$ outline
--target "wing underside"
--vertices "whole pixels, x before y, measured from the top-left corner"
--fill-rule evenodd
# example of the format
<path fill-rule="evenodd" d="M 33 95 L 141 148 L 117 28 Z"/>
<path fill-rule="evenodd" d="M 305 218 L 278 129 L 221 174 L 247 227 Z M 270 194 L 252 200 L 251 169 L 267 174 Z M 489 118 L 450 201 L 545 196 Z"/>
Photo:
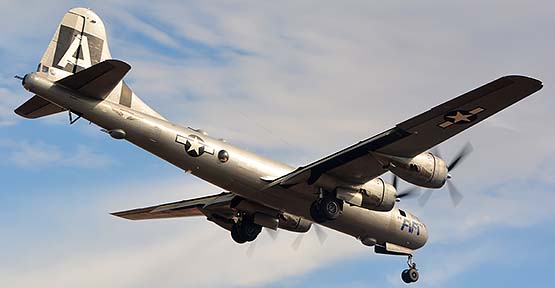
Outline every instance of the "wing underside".
<path fill-rule="evenodd" d="M 301 167 L 290 173 L 274 180 L 267 187 L 278 185 L 286 187 L 304 182 L 310 184 L 315 182 L 321 175 L 326 174 L 346 182 L 354 184 L 362 184 L 375 178 L 387 171 L 379 161 L 373 156 L 373 152 L 394 156 L 410 158 L 422 153 L 509 106 L 534 93 L 542 88 L 542 83 L 535 79 L 522 76 L 505 76 L 442 104 L 397 125 L 393 128 L 306 166 Z"/>
<path fill-rule="evenodd" d="M 205 216 L 209 217 L 215 214 L 226 219 L 232 217 L 235 212 L 230 206 L 231 200 L 236 196 L 231 193 L 221 193 L 221 194 L 186 200 L 164 204 L 130 210 L 112 213 L 112 215 L 131 220 L 159 219 L 162 218 L 188 217 L 197 216 Z"/>
<path fill-rule="evenodd" d="M 65 111 L 65 109 L 54 104 L 48 101 L 37 95 L 35 95 L 16 109 L 15 112 L 18 115 L 29 119 L 33 119 L 42 117 L 54 114 Z"/>
<path fill-rule="evenodd" d="M 112 59 L 110 60 L 106 60 L 60 80 L 57 83 L 79 92 L 86 96 L 99 99 L 105 99 L 114 88 L 116 87 L 131 68 L 130 65 L 122 61 Z"/>

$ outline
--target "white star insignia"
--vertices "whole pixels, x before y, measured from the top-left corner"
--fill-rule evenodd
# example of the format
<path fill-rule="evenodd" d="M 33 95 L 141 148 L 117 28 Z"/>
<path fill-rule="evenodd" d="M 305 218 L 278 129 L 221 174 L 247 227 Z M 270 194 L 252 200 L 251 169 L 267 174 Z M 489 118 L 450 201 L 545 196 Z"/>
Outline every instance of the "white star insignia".
<path fill-rule="evenodd" d="M 466 122 L 470 122 L 472 121 L 468 118 L 474 115 L 470 114 L 466 114 L 468 115 L 463 114 L 459 111 L 457 111 L 456 115 L 452 116 L 445 116 L 448 118 L 453 119 L 453 122 L 456 123 L 463 121 Z"/>
<path fill-rule="evenodd" d="M 190 142 L 190 146 L 187 152 L 195 151 L 197 155 L 200 155 L 200 148 L 204 146 L 204 145 L 199 142 L 198 138 L 193 138 L 188 140 L 189 144 Z"/>

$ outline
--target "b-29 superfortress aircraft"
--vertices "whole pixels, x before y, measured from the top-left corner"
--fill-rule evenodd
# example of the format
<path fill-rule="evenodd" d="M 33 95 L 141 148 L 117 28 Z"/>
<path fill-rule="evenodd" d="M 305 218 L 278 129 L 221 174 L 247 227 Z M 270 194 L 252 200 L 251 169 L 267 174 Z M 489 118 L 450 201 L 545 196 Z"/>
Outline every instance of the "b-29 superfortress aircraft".
<path fill-rule="evenodd" d="M 65 14 L 38 66 L 37 71 L 20 77 L 23 87 L 35 95 L 15 110 L 18 115 L 27 118 L 37 118 L 68 111 L 71 123 L 82 117 L 94 123 L 115 139 L 124 139 L 190 173 L 222 188 L 226 193 L 115 213 L 113 215 L 133 220 L 178 217 L 202 216 L 231 232 L 231 237 L 238 243 L 254 241 L 264 227 L 273 230 L 282 229 L 305 234 L 315 223 L 352 236 L 374 249 L 376 253 L 408 256 L 408 266 L 400 277 L 407 283 L 418 281 L 419 273 L 412 259 L 413 251 L 422 247 L 428 239 L 427 227 L 416 216 L 395 206 L 396 202 L 414 191 L 396 192 L 397 177 L 417 186 L 434 189 L 443 187 L 450 177 L 449 173 L 467 153 L 465 149 L 449 164 L 428 150 L 466 129 L 537 91 L 543 87 L 541 81 L 523 76 L 505 76 L 444 103 L 403 122 L 388 130 L 307 165 L 295 168 L 255 154 L 208 136 L 202 131 L 175 125 L 145 104 L 122 79 L 132 67 L 122 61 L 111 59 L 104 23 L 93 11 L 83 8 L 75 8 Z M 391 184 L 378 177 L 389 171 L 396 175 Z M 460 201 L 461 195 L 453 188 L 451 193 L 455 202 Z"/>

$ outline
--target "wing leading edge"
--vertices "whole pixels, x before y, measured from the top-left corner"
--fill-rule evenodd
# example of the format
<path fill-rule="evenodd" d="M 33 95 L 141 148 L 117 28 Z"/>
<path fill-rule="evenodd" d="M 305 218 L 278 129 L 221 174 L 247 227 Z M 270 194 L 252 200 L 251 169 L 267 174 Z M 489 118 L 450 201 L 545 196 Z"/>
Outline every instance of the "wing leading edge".
<path fill-rule="evenodd" d="M 467 129 L 490 116 L 500 111 L 539 90 L 543 87 L 541 81 L 523 76 L 505 76 L 435 107 L 425 112 L 399 124 L 395 127 L 310 164 L 274 180 L 267 187 L 278 185 L 285 187 L 304 182 L 312 185 L 322 174 L 327 174 L 343 181 L 354 184 L 362 184 L 379 176 L 387 171 L 373 156 L 373 152 L 402 157 L 413 157 L 433 147 Z"/>

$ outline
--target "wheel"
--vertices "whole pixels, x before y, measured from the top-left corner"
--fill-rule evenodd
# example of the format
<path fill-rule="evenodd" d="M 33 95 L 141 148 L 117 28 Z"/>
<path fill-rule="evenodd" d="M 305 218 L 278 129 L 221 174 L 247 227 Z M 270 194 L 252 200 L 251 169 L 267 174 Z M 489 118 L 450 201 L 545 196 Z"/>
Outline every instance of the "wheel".
<path fill-rule="evenodd" d="M 251 216 L 244 216 L 241 221 L 233 225 L 231 231 L 231 235 L 234 241 L 240 244 L 247 242 L 254 241 L 262 230 L 262 226 L 255 223 Z"/>
<path fill-rule="evenodd" d="M 251 220 L 252 221 L 243 221 L 242 225 L 240 226 L 240 230 L 246 240 L 250 242 L 255 240 L 262 230 L 262 226 L 255 223 Z"/>
<path fill-rule="evenodd" d="M 401 276 L 402 280 L 406 283 L 412 283 L 418 281 L 419 277 L 419 273 L 418 272 L 415 268 L 410 268 L 412 269 L 407 269 L 403 270 Z"/>
<path fill-rule="evenodd" d="M 418 281 L 419 277 L 419 273 L 418 272 L 415 268 L 412 268 L 408 270 L 408 275 L 411 282 L 415 282 Z"/>
<path fill-rule="evenodd" d="M 241 232 L 240 230 L 242 230 L 241 227 L 242 225 L 239 223 L 237 223 L 233 225 L 231 231 L 231 236 L 233 240 L 237 243 L 242 244 L 246 242 L 247 242 L 247 240 Z"/>
<path fill-rule="evenodd" d="M 320 210 L 321 205 L 320 204 L 321 200 L 317 200 L 312 203 L 310 209 L 310 214 L 313 220 L 317 223 L 321 223 L 325 221 L 326 219 L 325 215 L 323 214 L 321 208 Z"/>
<path fill-rule="evenodd" d="M 408 284 L 408 283 L 412 283 L 411 279 L 409 277 L 409 271 L 410 270 L 406 269 L 402 271 L 401 276 L 401 277 L 403 281 L 404 282 Z"/>
<path fill-rule="evenodd" d="M 323 198 L 320 204 L 320 208 L 323 214 L 327 220 L 334 220 L 338 218 L 342 211 L 341 210 L 341 203 L 339 199 L 333 198 L 329 197 L 331 198 Z"/>

